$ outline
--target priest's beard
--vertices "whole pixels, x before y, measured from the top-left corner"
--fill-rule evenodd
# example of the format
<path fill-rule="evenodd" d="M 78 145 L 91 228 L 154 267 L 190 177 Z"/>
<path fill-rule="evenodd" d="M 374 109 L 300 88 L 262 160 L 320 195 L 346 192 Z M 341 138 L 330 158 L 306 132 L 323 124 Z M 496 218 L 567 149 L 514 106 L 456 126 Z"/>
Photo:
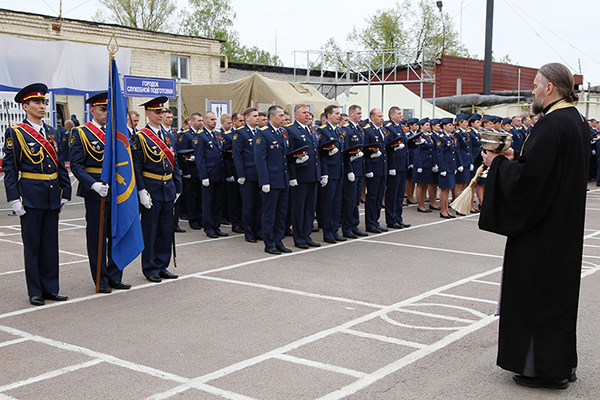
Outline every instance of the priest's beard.
<path fill-rule="evenodd" d="M 543 99 L 534 99 L 532 105 L 532 113 L 535 114 L 541 114 L 544 108 L 543 105 L 543 100 L 545 99 L 541 98 Z"/>

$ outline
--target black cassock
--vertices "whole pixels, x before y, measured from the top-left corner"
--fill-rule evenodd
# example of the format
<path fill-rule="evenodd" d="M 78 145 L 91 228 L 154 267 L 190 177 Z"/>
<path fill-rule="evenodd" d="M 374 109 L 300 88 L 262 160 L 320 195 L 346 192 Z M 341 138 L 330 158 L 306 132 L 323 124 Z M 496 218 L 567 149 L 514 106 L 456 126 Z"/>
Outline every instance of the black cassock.
<path fill-rule="evenodd" d="M 581 272 L 588 166 L 590 151 L 589 125 L 575 107 L 559 108 L 549 111 L 549 106 L 543 111 L 547 114 L 540 119 L 525 142 L 521 155 L 514 163 L 502 156 L 496 157 L 490 167 L 479 225 L 480 229 L 507 236 L 500 307 L 499 346 L 497 363 L 501 368 L 519 373 L 523 372 L 529 345 L 533 342 L 533 357 L 536 377 L 551 379 L 564 379 L 569 377 L 573 368 L 577 366 L 576 339 L 576 328 Z"/>

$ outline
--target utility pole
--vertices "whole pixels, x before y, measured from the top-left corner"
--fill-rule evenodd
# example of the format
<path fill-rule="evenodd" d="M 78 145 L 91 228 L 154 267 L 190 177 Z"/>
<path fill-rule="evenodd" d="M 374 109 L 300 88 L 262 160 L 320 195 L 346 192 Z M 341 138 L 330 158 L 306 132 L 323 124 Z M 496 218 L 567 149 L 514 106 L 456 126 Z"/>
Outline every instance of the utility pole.
<path fill-rule="evenodd" d="M 484 95 L 491 94 L 491 86 L 492 64 L 492 45 L 493 23 L 493 16 L 494 0 L 487 0 L 486 19 L 485 51 L 484 56 L 484 76 L 483 93 Z"/>

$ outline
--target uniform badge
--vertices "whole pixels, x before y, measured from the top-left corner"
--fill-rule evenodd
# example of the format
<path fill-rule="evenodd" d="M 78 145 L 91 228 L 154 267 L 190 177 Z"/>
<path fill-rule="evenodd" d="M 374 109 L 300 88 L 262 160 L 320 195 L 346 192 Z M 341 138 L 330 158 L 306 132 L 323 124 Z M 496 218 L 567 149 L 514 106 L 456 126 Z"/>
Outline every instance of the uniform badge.
<path fill-rule="evenodd" d="M 233 135 L 233 140 L 237 140 L 238 136 L 237 132 L 236 134 Z"/>
<path fill-rule="evenodd" d="M 257 137 L 255 141 L 256 145 L 260 145 L 262 142 L 261 137 Z"/>
<path fill-rule="evenodd" d="M 438 147 L 441 146 L 442 142 L 441 141 L 437 141 L 437 143 L 436 143 Z"/>
<path fill-rule="evenodd" d="M 197 145 L 198 143 L 198 138 L 195 138 L 194 141 L 194 145 Z"/>
<path fill-rule="evenodd" d="M 347 134 L 345 130 L 342 130 L 342 136 L 345 137 L 346 137 Z"/>
<path fill-rule="evenodd" d="M 183 142 L 183 135 L 179 136 L 178 140 L 179 142 Z"/>
<path fill-rule="evenodd" d="M 7 149 L 12 149 L 13 147 L 13 145 L 12 136 L 8 136 L 10 137 L 6 138 L 6 145 Z"/>
<path fill-rule="evenodd" d="M 170 146 L 170 139 L 167 135 L 165 138 L 165 143 L 168 145 L 166 146 Z"/>

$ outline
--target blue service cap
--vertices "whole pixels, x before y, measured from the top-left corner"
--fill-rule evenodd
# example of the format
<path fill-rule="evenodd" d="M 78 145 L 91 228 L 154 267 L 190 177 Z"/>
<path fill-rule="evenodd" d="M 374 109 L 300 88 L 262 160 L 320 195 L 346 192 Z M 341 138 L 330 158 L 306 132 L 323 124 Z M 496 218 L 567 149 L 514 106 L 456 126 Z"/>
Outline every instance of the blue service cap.
<path fill-rule="evenodd" d="M 441 119 L 437 118 L 436 119 L 432 119 L 430 120 L 430 124 L 433 125 L 441 124 Z"/>
<path fill-rule="evenodd" d="M 168 102 L 168 98 L 165 96 L 159 96 L 140 105 L 144 106 L 146 110 L 151 110 L 159 112 L 161 111 L 165 111 L 169 108 L 164 104 Z"/>
<path fill-rule="evenodd" d="M 407 120 L 406 119 L 402 119 L 400 122 L 400 125 L 402 125 L 406 124 Z"/>
<path fill-rule="evenodd" d="M 101 106 L 105 108 L 107 107 L 107 104 L 108 92 L 106 91 L 98 93 L 96 95 L 92 96 L 85 101 L 85 103 L 89 104 L 93 107 L 94 106 Z"/>
<path fill-rule="evenodd" d="M 470 116 L 470 114 L 462 113 L 460 113 L 456 115 L 456 121 L 461 120 L 468 120 Z"/>
<path fill-rule="evenodd" d="M 430 121 L 428 117 L 426 117 L 418 121 L 418 125 L 420 126 L 426 123 L 429 123 Z"/>
<path fill-rule="evenodd" d="M 441 124 L 444 125 L 449 123 L 451 124 L 453 123 L 453 119 L 450 117 L 446 117 L 448 118 L 442 118 L 440 121 Z"/>
<path fill-rule="evenodd" d="M 472 121 L 481 120 L 482 116 L 481 115 L 477 113 L 474 113 L 470 115 L 469 120 L 470 121 Z"/>
<path fill-rule="evenodd" d="M 494 123 L 501 123 L 502 119 L 502 118 L 498 116 L 494 116 Z"/>
<path fill-rule="evenodd" d="M 510 124 L 512 123 L 512 119 L 510 118 L 505 118 L 501 120 L 501 123 L 504 124 Z"/>
<path fill-rule="evenodd" d="M 40 83 L 35 83 L 26 86 L 19 91 L 15 96 L 14 100 L 18 103 L 22 103 L 28 100 L 33 99 L 45 99 L 45 94 L 47 93 L 48 89 L 47 85 Z"/>
<path fill-rule="evenodd" d="M 407 118 L 407 123 L 410 124 L 418 124 L 419 120 L 420 119 L 414 118 L 409 118 L 408 120 Z"/>
<path fill-rule="evenodd" d="M 482 119 L 485 120 L 492 122 L 494 122 L 495 119 L 494 116 L 485 114 L 486 115 L 483 115 Z"/>

